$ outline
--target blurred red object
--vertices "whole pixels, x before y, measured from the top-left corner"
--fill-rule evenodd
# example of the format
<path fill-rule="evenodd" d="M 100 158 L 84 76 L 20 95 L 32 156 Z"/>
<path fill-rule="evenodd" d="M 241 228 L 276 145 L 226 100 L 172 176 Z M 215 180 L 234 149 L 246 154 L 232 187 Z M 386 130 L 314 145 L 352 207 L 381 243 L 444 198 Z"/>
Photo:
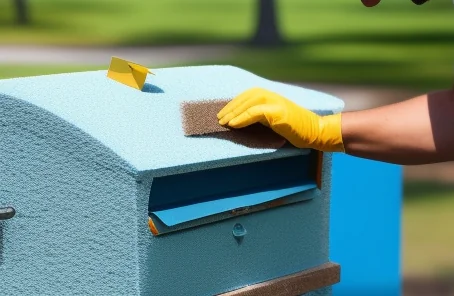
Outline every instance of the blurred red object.
<path fill-rule="evenodd" d="M 367 7 L 371 7 L 375 6 L 380 3 L 381 0 L 361 0 L 362 3 Z"/>
<path fill-rule="evenodd" d="M 367 7 L 371 7 L 375 6 L 380 3 L 381 0 L 361 0 L 362 3 Z M 413 3 L 417 5 L 421 5 L 429 1 L 430 0 L 412 0 Z"/>
<path fill-rule="evenodd" d="M 417 5 L 421 5 L 429 1 L 430 0 L 412 0 L 413 3 Z"/>

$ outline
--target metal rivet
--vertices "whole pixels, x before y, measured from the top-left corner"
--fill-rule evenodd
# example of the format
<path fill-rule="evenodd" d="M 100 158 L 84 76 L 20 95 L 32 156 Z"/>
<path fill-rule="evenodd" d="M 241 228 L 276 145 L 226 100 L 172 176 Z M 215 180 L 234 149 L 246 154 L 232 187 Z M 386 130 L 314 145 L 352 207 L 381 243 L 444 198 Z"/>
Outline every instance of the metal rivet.
<path fill-rule="evenodd" d="M 242 237 L 246 235 L 247 233 L 246 229 L 239 223 L 238 223 L 234 225 L 232 232 L 235 237 Z"/>
<path fill-rule="evenodd" d="M 14 217 L 16 212 L 14 208 L 12 207 L 6 207 L 4 208 L 0 208 L 0 220 L 5 220 L 10 219 Z"/>

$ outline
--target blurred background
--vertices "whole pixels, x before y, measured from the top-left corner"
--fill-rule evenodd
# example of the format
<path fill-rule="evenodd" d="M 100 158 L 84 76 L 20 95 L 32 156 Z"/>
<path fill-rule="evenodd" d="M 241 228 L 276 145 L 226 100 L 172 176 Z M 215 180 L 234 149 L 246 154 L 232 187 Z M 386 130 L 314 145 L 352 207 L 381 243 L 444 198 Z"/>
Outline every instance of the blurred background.
<path fill-rule="evenodd" d="M 454 83 L 454 8 L 452 0 L 434 0 L 419 6 L 410 1 L 384 0 L 377 7 L 367 8 L 358 0 L 319 1 L 315 0 L 150 0 L 0 0 L 0 78 L 103 69 L 107 69 L 111 56 L 115 55 L 141 63 L 150 68 L 212 64 L 238 66 L 267 78 L 304 86 L 334 94 L 345 100 L 347 110 L 363 109 L 403 100 L 435 89 L 452 87 Z M 402 251 L 405 295 L 454 295 L 454 230 L 449 229 L 454 223 L 454 164 L 447 163 L 404 168 L 403 247 Z"/>

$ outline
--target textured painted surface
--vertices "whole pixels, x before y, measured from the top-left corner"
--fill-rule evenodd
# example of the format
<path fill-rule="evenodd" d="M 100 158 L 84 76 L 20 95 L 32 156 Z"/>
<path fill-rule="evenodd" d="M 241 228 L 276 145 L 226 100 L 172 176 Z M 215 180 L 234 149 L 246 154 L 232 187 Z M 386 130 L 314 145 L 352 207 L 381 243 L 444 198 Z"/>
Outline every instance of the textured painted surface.
<path fill-rule="evenodd" d="M 333 157 L 333 178 L 331 204 L 330 243 L 330 256 L 331 260 L 341 265 L 341 282 L 333 287 L 333 296 L 360 296 L 364 295 L 377 296 L 401 296 L 401 279 L 400 260 L 402 181 L 402 168 L 396 165 L 362 159 L 336 153 Z"/>
<path fill-rule="evenodd" d="M 134 295 L 138 294 L 137 217 L 133 214 L 136 210 L 135 183 L 133 176 L 127 173 L 128 166 L 84 134 L 70 128 L 67 124 L 21 102 L 0 97 L 0 133 L 1 137 L 0 154 L 0 204 L 14 206 L 17 212 L 13 219 L 1 222 L 2 234 L 0 238 L 0 283 L 2 295 Z"/>
<path fill-rule="evenodd" d="M 323 191 L 315 190 L 313 199 L 290 205 L 234 218 L 154 238 L 143 226 L 140 244 L 142 249 L 140 258 L 142 267 L 142 290 L 145 295 L 202 295 L 212 295 L 299 271 L 328 262 L 329 258 L 329 204 L 330 178 L 329 174 L 331 162 L 331 154 L 326 154 L 324 169 Z M 248 232 L 240 244 L 233 237 L 232 230 L 235 223 L 241 223 Z M 152 185 L 150 181 L 141 184 L 139 191 L 143 194 L 141 203 L 146 206 L 149 189 Z M 175 280 L 169 283 L 169 278 L 176 274 L 180 280 Z"/>
<path fill-rule="evenodd" d="M 14 79 L 0 81 L 0 92 L 29 102 L 50 111 L 89 134 L 111 149 L 138 170 L 163 169 L 167 171 L 176 166 L 189 165 L 194 169 L 199 162 L 202 167 L 211 161 L 227 160 L 230 165 L 234 158 L 253 155 L 255 160 L 259 158 L 272 158 L 281 155 L 292 155 L 300 153 L 298 149 L 281 149 L 277 154 L 275 149 L 255 149 L 210 137 L 193 139 L 184 136 L 180 114 L 180 103 L 187 100 L 221 99 L 232 98 L 248 88 L 258 86 L 277 91 L 303 106 L 320 113 L 338 112 L 344 107 L 343 101 L 329 95 L 295 86 L 288 85 L 267 80 L 235 67 L 225 66 L 202 66 L 165 69 L 152 69 L 156 76 L 149 74 L 143 93 L 107 78 L 106 71 L 87 72 Z M 181 172 L 181 168 L 177 168 L 176 172 Z"/>
<path fill-rule="evenodd" d="M 183 137 L 177 109 L 181 100 L 216 96 L 229 97 L 248 87 L 258 85 L 276 90 L 321 113 L 338 112 L 343 105 L 338 99 L 317 93 L 309 99 L 307 90 L 270 82 L 230 66 L 156 70 L 155 86 L 142 93 L 108 80 L 103 71 L 26 78 L 0 81 L 0 204 L 14 206 L 17 211 L 15 218 L 0 223 L 0 282 L 5 295 L 208 295 L 284 275 L 324 263 L 328 260 L 330 154 L 326 154 L 323 191 L 314 190 L 315 197 L 308 201 L 205 225 L 159 237 L 152 237 L 147 224 L 148 206 L 153 177 L 163 173 L 183 173 L 182 165 L 188 164 L 187 170 L 197 170 L 304 153 L 296 148 L 273 151 L 247 148 L 217 139 L 190 139 Z M 240 244 L 232 237 L 232 228 L 237 221 L 243 224 L 249 232 Z"/>

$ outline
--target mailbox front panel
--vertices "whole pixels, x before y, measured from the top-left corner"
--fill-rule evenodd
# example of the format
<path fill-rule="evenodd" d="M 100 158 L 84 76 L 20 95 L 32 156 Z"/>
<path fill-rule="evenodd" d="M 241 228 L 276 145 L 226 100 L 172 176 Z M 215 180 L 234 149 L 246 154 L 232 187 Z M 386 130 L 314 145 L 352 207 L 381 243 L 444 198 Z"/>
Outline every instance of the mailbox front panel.
<path fill-rule="evenodd" d="M 193 227 L 172 232 L 159 236 L 148 235 L 146 253 L 142 262 L 142 275 L 143 295 L 215 295 L 233 291 L 242 287 L 274 279 L 329 263 L 329 182 L 324 181 L 321 189 L 314 189 L 294 194 L 301 201 L 217 221 L 209 222 Z M 330 155 L 325 155 L 324 170 L 330 170 Z M 316 291 L 322 295 L 330 295 L 329 287 Z"/>

